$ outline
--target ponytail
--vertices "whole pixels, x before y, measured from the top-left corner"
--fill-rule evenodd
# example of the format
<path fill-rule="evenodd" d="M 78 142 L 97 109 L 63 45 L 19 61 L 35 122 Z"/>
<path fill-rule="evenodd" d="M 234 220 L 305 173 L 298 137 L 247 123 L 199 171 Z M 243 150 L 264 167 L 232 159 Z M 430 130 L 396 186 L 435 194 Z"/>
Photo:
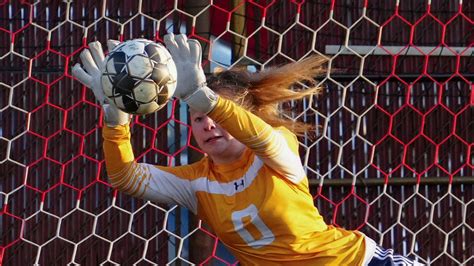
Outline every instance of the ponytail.
<path fill-rule="evenodd" d="M 279 111 L 278 104 L 294 100 L 299 100 L 305 97 L 319 94 L 321 89 L 320 87 L 316 85 L 315 77 L 324 74 L 326 71 L 323 66 L 326 60 L 319 56 L 312 56 L 302 60 L 277 67 L 268 68 L 259 72 L 253 73 L 244 68 L 235 68 L 217 73 L 208 79 L 208 86 L 222 97 L 233 101 L 261 118 L 267 123 L 274 127 L 284 126 L 298 135 L 316 129 L 314 125 L 292 120 L 282 115 L 286 111 Z M 297 83 L 303 83 L 307 89 L 297 90 L 293 89 Z"/>

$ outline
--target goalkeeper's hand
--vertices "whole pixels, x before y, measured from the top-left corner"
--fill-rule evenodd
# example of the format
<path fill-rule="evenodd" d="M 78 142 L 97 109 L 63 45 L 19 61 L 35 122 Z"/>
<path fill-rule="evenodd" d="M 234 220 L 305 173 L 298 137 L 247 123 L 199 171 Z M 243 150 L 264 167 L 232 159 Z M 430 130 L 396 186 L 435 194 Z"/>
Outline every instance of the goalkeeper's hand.
<path fill-rule="evenodd" d="M 102 71 L 105 66 L 105 59 L 102 47 L 100 42 L 95 42 L 89 43 L 89 48 L 81 52 L 80 57 L 83 64 L 84 68 L 77 64 L 73 67 L 72 72 L 73 76 L 77 78 L 81 83 L 92 90 L 97 100 L 98 100 L 104 111 L 104 120 L 107 126 L 112 127 L 120 125 L 125 125 L 129 123 L 131 116 L 128 114 L 120 110 L 112 104 L 107 103 L 105 95 L 102 88 L 101 79 L 101 75 Z M 109 40 L 107 44 L 110 52 L 113 48 L 119 44 L 119 41 Z"/>
<path fill-rule="evenodd" d="M 182 34 L 176 36 L 171 33 L 164 36 L 164 42 L 174 61 L 177 69 L 177 87 L 174 96 L 184 101 L 194 110 L 207 114 L 213 109 L 217 102 L 218 95 L 208 87 L 207 87 L 205 74 L 201 66 L 202 54 L 202 49 L 200 44 L 197 40 L 191 39 L 187 39 L 186 35 Z"/>

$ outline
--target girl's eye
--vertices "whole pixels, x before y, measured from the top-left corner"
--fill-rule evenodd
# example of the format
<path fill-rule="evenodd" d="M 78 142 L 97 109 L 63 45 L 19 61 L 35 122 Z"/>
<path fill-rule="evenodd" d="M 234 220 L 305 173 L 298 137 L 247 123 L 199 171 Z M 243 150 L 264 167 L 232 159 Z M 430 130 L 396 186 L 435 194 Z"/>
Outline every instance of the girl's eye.
<path fill-rule="evenodd" d="M 202 117 L 197 117 L 193 120 L 196 122 L 200 122 L 202 119 Z"/>

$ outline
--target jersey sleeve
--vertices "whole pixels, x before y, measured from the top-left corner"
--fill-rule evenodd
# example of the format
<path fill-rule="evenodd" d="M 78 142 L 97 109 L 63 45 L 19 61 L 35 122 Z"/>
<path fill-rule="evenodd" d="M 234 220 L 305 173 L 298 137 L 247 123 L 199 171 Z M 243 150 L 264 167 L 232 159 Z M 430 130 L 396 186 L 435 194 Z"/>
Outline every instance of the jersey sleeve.
<path fill-rule="evenodd" d="M 156 166 L 149 164 L 136 162 L 133 153 L 130 141 L 131 136 L 129 126 L 106 127 L 103 128 L 103 135 L 104 141 L 103 146 L 107 172 L 111 185 L 115 188 L 129 195 L 160 203 L 173 204 L 177 204 L 183 206 L 196 213 L 197 206 L 196 197 L 189 180 L 182 176 L 193 176 L 189 167 L 170 167 Z"/>
<path fill-rule="evenodd" d="M 257 156 L 262 159 L 264 163 L 295 184 L 299 183 L 306 175 L 299 156 L 298 149 L 298 142 L 296 136 L 287 129 L 283 127 L 275 129 L 260 118 L 229 100 L 220 97 L 215 108 L 207 115 L 230 133 L 234 137 L 242 143 L 254 151 Z"/>

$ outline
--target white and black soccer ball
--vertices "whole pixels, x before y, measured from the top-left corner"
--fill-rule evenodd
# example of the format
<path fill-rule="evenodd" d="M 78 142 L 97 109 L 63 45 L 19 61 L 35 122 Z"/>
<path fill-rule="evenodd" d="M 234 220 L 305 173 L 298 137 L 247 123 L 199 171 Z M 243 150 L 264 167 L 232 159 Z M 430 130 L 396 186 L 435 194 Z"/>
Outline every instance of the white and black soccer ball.
<path fill-rule="evenodd" d="M 105 95 L 109 101 L 123 111 L 132 114 L 138 114 L 142 115 L 152 113 L 160 109 L 165 106 L 174 93 L 176 86 L 177 71 L 173 60 L 169 52 L 163 45 L 144 39 L 135 39 L 121 43 L 110 52 L 106 58 L 106 64 L 102 72 L 102 85 Z"/>

